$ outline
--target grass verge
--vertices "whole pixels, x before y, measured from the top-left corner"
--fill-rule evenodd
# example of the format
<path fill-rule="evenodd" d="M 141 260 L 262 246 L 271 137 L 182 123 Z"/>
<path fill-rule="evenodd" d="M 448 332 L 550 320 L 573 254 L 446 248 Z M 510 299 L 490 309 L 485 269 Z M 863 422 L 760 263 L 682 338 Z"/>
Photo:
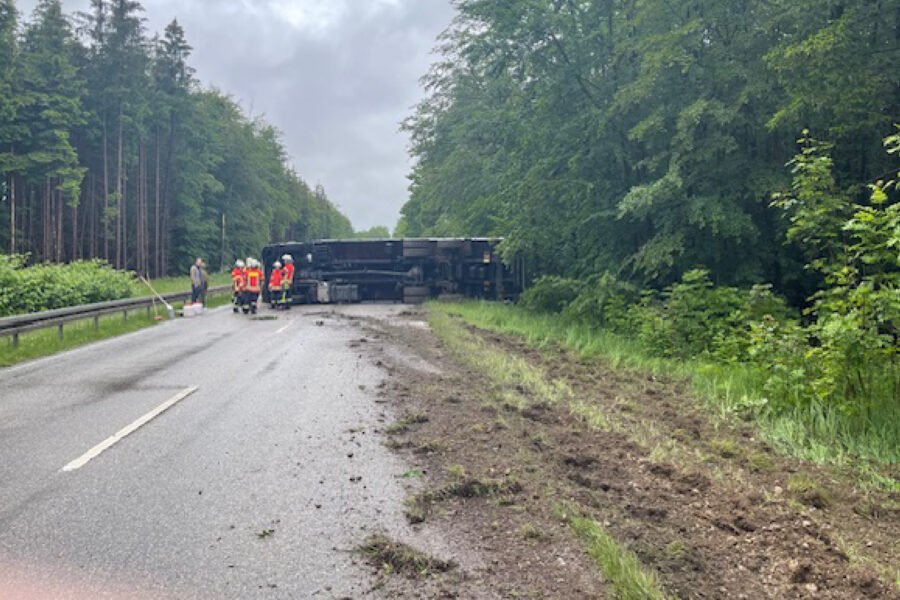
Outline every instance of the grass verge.
<path fill-rule="evenodd" d="M 6 367 L 73 349 L 86 344 L 119 336 L 152 326 L 167 319 L 166 310 L 160 303 L 149 314 L 143 309 L 130 311 L 126 320 L 118 313 L 100 317 L 96 329 L 92 317 L 64 324 L 64 338 L 60 340 L 56 326 L 20 334 L 18 348 L 13 347 L 11 338 L 0 339 L 0 367 Z M 211 309 L 231 302 L 231 294 L 209 296 L 206 307 Z M 180 310 L 180 302 L 175 308 Z"/>
<path fill-rule="evenodd" d="M 572 392 L 564 383 L 548 378 L 544 372 L 523 359 L 486 344 L 482 339 L 454 323 L 450 312 L 445 310 L 431 310 L 429 321 L 433 331 L 447 346 L 456 358 L 468 366 L 487 375 L 495 387 L 494 391 L 502 402 L 520 409 L 526 408 L 529 401 L 554 403 L 572 397 Z"/>
<path fill-rule="evenodd" d="M 0 341 L 0 366 L 4 367 L 66 351 L 93 342 L 126 334 L 157 324 L 156 317 L 165 320 L 165 308 L 159 307 L 156 314 L 151 313 L 149 317 L 145 311 L 130 312 L 127 321 L 119 314 L 108 315 L 100 318 L 96 330 L 92 318 L 68 323 L 64 326 L 64 338 L 60 341 L 56 326 L 25 333 L 20 335 L 18 349 L 12 346 L 11 338 Z"/>
<path fill-rule="evenodd" d="M 663 592 L 656 574 L 642 566 L 633 552 L 619 544 L 606 530 L 593 520 L 582 517 L 569 517 L 568 523 L 582 541 L 586 544 L 588 553 L 602 571 L 606 579 L 615 591 L 616 598 L 620 600 L 666 600 L 667 596 Z"/>
<path fill-rule="evenodd" d="M 722 417 L 737 414 L 752 414 L 765 438 L 787 454 L 817 463 L 850 466 L 860 474 L 862 483 L 876 488 L 900 491 L 900 484 L 895 477 L 881 473 L 880 466 L 900 464 L 900 406 L 882 407 L 879 414 L 868 415 L 864 423 L 823 407 L 806 407 L 776 414 L 766 410 L 767 401 L 763 392 L 765 381 L 760 372 L 747 365 L 727 365 L 698 361 L 680 361 L 650 356 L 636 341 L 608 332 L 570 324 L 558 316 L 534 314 L 514 306 L 485 302 L 431 303 L 432 322 L 439 337 L 447 327 L 444 323 L 455 315 L 478 328 L 523 337 L 531 347 L 541 348 L 559 346 L 572 350 L 582 358 L 603 358 L 614 368 L 623 368 L 690 380 L 712 411 Z M 462 351 L 454 349 L 454 344 L 450 343 L 451 350 L 474 364 L 489 360 L 502 369 L 499 358 L 489 356 L 489 351 L 463 353 L 472 343 L 464 343 Z M 514 371 L 501 377 L 519 377 Z"/>

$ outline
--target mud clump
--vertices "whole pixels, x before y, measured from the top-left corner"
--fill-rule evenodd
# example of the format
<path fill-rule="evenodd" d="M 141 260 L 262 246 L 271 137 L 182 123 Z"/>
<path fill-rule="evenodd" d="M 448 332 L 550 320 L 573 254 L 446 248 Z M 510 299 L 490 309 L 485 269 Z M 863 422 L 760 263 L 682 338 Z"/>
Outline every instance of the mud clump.
<path fill-rule="evenodd" d="M 385 535 L 376 534 L 368 538 L 357 550 L 359 554 L 363 556 L 369 565 L 386 574 L 397 574 L 410 579 L 423 579 L 438 573 L 445 573 L 458 567 L 455 562 L 442 560 L 425 554 L 405 544 L 392 540 Z"/>
<path fill-rule="evenodd" d="M 423 492 L 408 499 L 406 503 L 405 515 L 410 524 L 416 524 L 424 522 L 431 513 L 434 505 L 456 498 L 467 499 L 485 498 L 499 496 L 510 496 L 521 493 L 524 489 L 519 481 L 509 480 L 482 479 L 468 477 L 448 484 L 441 488 Z"/>

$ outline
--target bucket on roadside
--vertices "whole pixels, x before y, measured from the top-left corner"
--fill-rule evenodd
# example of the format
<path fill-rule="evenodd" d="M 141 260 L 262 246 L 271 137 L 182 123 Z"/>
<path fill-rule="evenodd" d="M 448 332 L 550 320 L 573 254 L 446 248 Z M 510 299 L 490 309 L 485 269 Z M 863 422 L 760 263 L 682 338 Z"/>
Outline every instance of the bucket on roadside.
<path fill-rule="evenodd" d="M 183 310 L 183 317 L 191 317 L 200 316 L 203 312 L 204 307 L 202 303 L 185 303 Z"/>

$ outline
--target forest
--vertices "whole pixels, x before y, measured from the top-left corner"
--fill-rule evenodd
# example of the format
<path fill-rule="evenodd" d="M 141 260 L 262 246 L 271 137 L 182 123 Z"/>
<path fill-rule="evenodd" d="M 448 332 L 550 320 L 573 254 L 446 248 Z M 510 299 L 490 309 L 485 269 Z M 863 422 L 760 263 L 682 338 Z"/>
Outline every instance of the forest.
<path fill-rule="evenodd" d="M 591 329 L 625 336 L 653 356 L 734 366 L 745 389 L 732 407 L 802 424 L 789 435 L 801 447 L 827 457 L 840 442 L 854 453 L 890 463 L 900 457 L 900 367 L 896 361 L 900 328 L 900 203 L 895 185 L 900 167 L 900 6 L 899 0 L 527 0 L 511 3 L 480 0 L 457 0 L 458 17 L 439 39 L 439 59 L 423 80 L 428 93 L 403 125 L 412 137 L 411 195 L 397 228 L 404 235 L 503 235 L 505 257 L 523 257 L 534 284 L 521 303 L 532 311 L 559 315 L 561 340 Z"/>
<path fill-rule="evenodd" d="M 214 270 L 236 257 L 256 254 L 270 240 L 341 237 L 353 234 L 349 220 L 334 206 L 321 186 L 310 187 L 292 167 L 276 127 L 261 118 L 248 116 L 233 97 L 200 84 L 189 64 L 192 49 L 180 24 L 174 19 L 160 35 L 146 31 L 142 5 L 134 0 L 92 0 L 89 12 L 65 15 L 59 0 L 40 0 L 32 15 L 20 15 L 14 0 L 0 0 L 0 247 L 12 255 L 25 255 L 31 264 L 100 258 L 120 269 L 154 277 L 185 272 L 195 256 L 203 256 Z"/>

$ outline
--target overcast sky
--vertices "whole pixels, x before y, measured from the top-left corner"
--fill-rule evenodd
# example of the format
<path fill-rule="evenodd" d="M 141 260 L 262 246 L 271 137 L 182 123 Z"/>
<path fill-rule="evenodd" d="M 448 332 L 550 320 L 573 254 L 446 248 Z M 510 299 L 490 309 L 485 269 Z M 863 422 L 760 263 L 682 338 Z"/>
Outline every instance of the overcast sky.
<path fill-rule="evenodd" d="M 393 228 L 408 194 L 408 138 L 397 129 L 422 94 L 418 81 L 435 58 L 431 53 L 437 35 L 449 25 L 454 13 L 449 0 L 142 0 L 149 32 L 161 31 L 173 17 L 177 17 L 194 49 L 191 62 L 204 85 L 213 86 L 235 97 L 253 116 L 262 114 L 283 132 L 284 142 L 297 170 L 311 186 L 321 182 L 331 199 L 350 217 L 356 230 L 378 225 Z M 89 0 L 62 0 L 66 11 L 84 10 Z M 18 0 L 18 7 L 29 16 L 36 0 Z"/>

